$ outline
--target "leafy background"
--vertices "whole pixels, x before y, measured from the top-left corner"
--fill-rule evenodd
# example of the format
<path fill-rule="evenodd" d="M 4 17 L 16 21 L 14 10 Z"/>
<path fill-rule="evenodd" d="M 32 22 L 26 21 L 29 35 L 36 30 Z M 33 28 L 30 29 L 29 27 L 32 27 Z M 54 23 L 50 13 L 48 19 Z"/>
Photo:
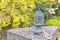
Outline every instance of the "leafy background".
<path fill-rule="evenodd" d="M 54 4 L 55 5 L 54 10 L 55 8 L 56 15 L 52 16 L 51 19 L 49 19 L 47 23 L 46 24 L 46 25 L 51 26 L 56 26 L 60 27 L 60 9 L 59 11 L 60 7 L 60 4 L 59 6 L 60 3 L 57 3 L 57 1 L 53 0 L 0 0 L 0 34 L 2 34 L 0 40 L 5 40 L 6 38 L 5 39 L 6 35 L 6 31 L 13 28 L 23 28 L 30 27 L 30 25 L 28 23 L 28 15 L 31 14 L 31 16 L 30 21 L 32 25 L 34 21 L 33 22 L 34 14 L 35 13 L 37 9 L 36 8 L 35 2 L 39 2 L 41 6 L 41 8 L 44 8 L 49 7 Z M 45 11 L 44 13 L 46 13 Z M 43 5 L 43 3 L 44 3 L 44 4 Z M 28 9 L 28 7 L 29 7 L 29 8 Z M 59 24 L 58 25 L 58 23 L 59 23 Z M 60 29 L 60 28 L 59 27 L 59 29 Z M 3 35 L 3 36 L 2 37 L 2 35 Z M 60 40 L 60 39 L 59 38 L 59 40 Z"/>

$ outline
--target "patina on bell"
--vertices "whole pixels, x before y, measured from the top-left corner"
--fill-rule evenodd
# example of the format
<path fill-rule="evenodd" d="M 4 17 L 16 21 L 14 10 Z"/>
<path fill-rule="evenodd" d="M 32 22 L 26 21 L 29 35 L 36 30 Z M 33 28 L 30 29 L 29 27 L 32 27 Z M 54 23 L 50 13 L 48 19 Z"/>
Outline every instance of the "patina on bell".
<path fill-rule="evenodd" d="M 35 13 L 34 20 L 34 24 L 35 28 L 33 28 L 30 30 L 36 34 L 41 34 L 42 32 L 42 28 L 41 28 L 44 24 L 45 26 L 44 21 L 44 15 L 42 11 L 40 10 L 39 10 Z"/>
<path fill-rule="evenodd" d="M 45 25 L 44 20 L 44 14 L 41 10 L 39 5 L 37 5 L 37 9 L 38 9 L 34 16 L 34 27 L 36 28 L 33 28 L 29 31 L 31 31 L 35 34 L 41 34 L 42 32 L 42 28 L 41 27 Z"/>

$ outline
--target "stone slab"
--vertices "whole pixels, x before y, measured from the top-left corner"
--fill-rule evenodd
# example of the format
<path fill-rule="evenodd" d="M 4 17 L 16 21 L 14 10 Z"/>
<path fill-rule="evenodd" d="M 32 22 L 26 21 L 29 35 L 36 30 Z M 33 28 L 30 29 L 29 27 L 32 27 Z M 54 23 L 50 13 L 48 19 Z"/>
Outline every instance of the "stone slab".
<path fill-rule="evenodd" d="M 34 27 L 30 27 L 32 28 L 24 28 L 12 29 L 7 31 L 7 40 L 49 40 L 45 38 L 41 35 L 35 35 L 29 30 Z M 50 40 L 56 40 L 58 37 L 58 27 L 51 26 L 47 27 L 49 26 L 45 27 L 44 26 L 45 31 L 51 36 L 52 36 L 52 39 Z"/>

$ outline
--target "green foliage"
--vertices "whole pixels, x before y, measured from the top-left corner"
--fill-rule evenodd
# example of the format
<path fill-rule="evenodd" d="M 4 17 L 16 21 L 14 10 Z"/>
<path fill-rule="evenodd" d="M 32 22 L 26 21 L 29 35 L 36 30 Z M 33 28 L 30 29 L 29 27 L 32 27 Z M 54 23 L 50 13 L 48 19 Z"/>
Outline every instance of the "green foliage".
<path fill-rule="evenodd" d="M 60 3 L 58 3 L 58 10 L 56 12 L 58 13 L 56 13 L 59 17 L 60 15 L 60 4 L 59 6 Z"/>
<path fill-rule="evenodd" d="M 51 26 L 58 26 L 59 28 L 59 32 L 60 30 L 60 16 L 53 16 L 52 19 L 48 20 L 48 23 L 47 21 L 46 25 Z"/>
<path fill-rule="evenodd" d="M 53 16 L 52 19 L 60 20 L 60 16 Z"/>
<path fill-rule="evenodd" d="M 58 26 L 60 26 L 60 16 L 53 16 L 49 21 L 48 19 L 47 25 Z"/>
<path fill-rule="evenodd" d="M 49 6 L 48 5 L 50 6 L 50 2 L 46 0 L 47 1 L 43 0 L 37 0 L 39 1 L 35 0 L 1 0 L 0 3 L 0 31 L 4 29 L 2 28 L 6 29 L 15 28 L 24 27 L 28 27 L 29 26 L 28 23 L 28 14 L 31 13 L 32 15 L 30 20 L 33 24 L 33 20 L 34 14 L 36 10 L 35 2 L 37 2 L 41 3 L 41 8 L 45 8 Z M 29 9 L 27 8 L 28 6 L 32 8 Z M 33 10 L 32 12 L 30 11 Z M 44 5 L 43 3 L 44 1 Z"/>
<path fill-rule="evenodd" d="M 54 5 L 54 8 L 57 16 L 60 16 L 60 3 L 58 3 Z"/>
<path fill-rule="evenodd" d="M 60 38 L 57 39 L 60 40 Z"/>
<path fill-rule="evenodd" d="M 50 19 L 47 23 L 47 25 L 52 26 L 60 26 L 60 20 L 54 19 Z"/>

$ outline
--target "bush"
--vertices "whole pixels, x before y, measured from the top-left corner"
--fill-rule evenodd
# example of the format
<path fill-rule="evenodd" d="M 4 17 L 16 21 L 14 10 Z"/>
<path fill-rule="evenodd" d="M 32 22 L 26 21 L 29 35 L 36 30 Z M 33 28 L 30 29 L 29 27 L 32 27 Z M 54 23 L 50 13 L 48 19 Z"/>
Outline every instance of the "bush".
<path fill-rule="evenodd" d="M 47 1 L 48 0 L 44 1 L 44 0 L 39 0 L 37 1 L 37 0 L 2 0 L 0 1 L 0 32 L 2 29 L 19 28 L 19 27 L 24 27 L 24 28 L 30 26 L 28 25 L 28 15 L 31 12 L 32 15 L 31 17 L 32 18 L 31 21 L 33 23 L 33 15 L 34 15 L 34 11 L 31 12 L 31 10 L 36 9 L 36 5 L 35 5 L 35 2 L 38 2 L 41 3 L 41 5 L 43 5 L 43 6 L 41 6 L 41 8 L 44 8 L 48 6 L 50 7 L 51 3 L 52 2 L 52 5 L 55 1 L 52 1 L 50 0 L 50 1 Z M 30 9 L 27 8 L 27 7 L 30 7 Z M 45 4 L 45 3 L 47 3 Z M 44 7 L 44 6 L 46 6 Z"/>
<path fill-rule="evenodd" d="M 53 16 L 52 19 L 60 20 L 60 16 Z"/>
<path fill-rule="evenodd" d="M 52 26 L 60 26 L 60 20 L 52 19 L 50 19 L 47 23 L 47 25 Z"/>
<path fill-rule="evenodd" d="M 59 28 L 59 32 L 60 30 L 60 16 L 53 16 L 52 19 L 48 20 L 48 23 L 47 21 L 46 25 L 51 26 L 58 26 Z"/>

